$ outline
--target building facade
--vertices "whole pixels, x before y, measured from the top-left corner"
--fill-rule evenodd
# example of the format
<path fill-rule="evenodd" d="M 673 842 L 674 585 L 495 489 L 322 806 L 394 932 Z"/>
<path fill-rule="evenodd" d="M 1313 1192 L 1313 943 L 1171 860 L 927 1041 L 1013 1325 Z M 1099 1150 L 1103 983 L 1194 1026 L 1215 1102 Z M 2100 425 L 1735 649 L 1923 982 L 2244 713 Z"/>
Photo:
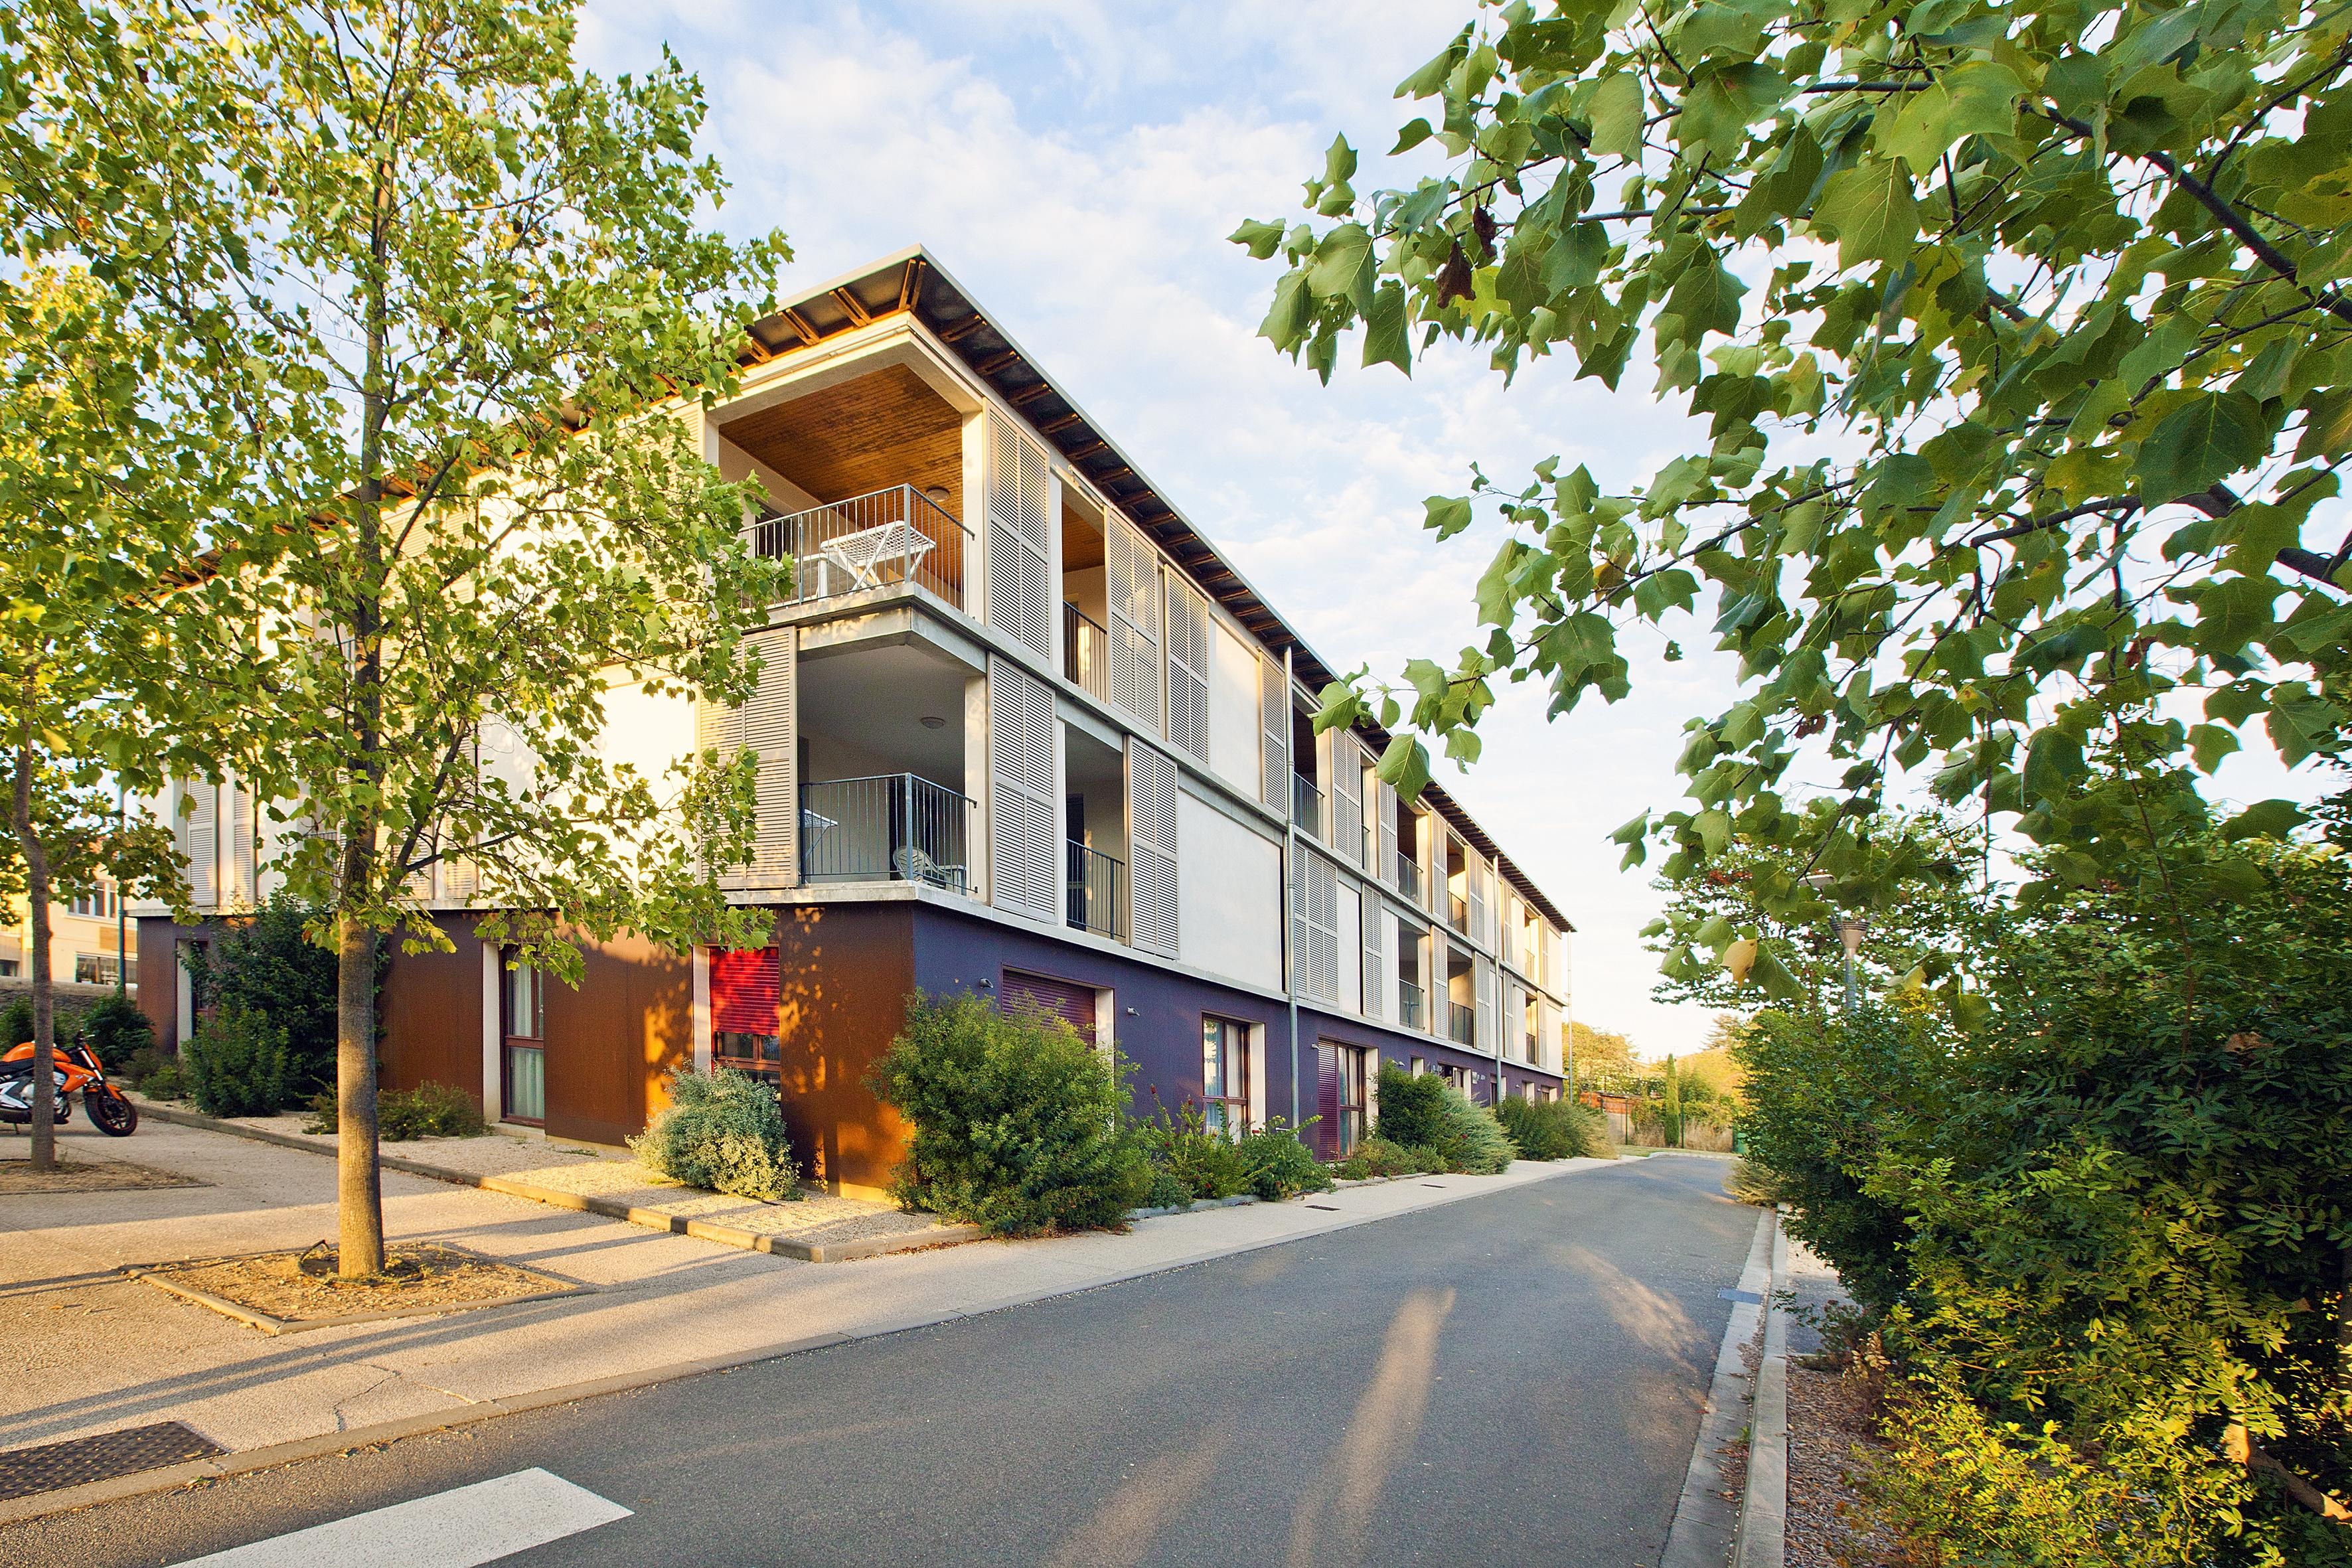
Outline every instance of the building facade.
<path fill-rule="evenodd" d="M 131 985 L 137 981 L 137 924 L 128 918 L 111 884 L 103 884 L 91 892 L 52 901 L 49 911 L 51 977 L 55 982 L 113 987 L 122 973 L 124 952 L 129 951 Z M 0 909 L 0 979 L 30 979 L 33 934 L 29 903 L 21 894 Z"/>
<path fill-rule="evenodd" d="M 773 914 L 771 944 L 746 952 L 665 952 L 639 942 L 589 946 L 581 987 L 545 986 L 473 937 L 475 889 L 463 864 L 441 868 L 430 900 L 455 952 L 394 959 L 383 998 L 383 1079 L 395 1088 L 431 1079 L 478 1093 L 492 1118 L 542 1125 L 550 1135 L 611 1142 L 643 1127 L 671 1064 L 732 1065 L 774 1082 L 816 1178 L 850 1192 L 884 1185 L 901 1132 L 863 1079 L 900 1026 L 910 994 L 971 991 L 1058 1016 L 1133 1060 L 1140 1111 L 1194 1101 L 1223 1123 L 1314 1117 L 1312 1138 L 1334 1154 L 1362 1135 L 1381 1061 L 1443 1073 L 1476 1095 L 1559 1093 L 1570 923 L 1442 788 L 1408 805 L 1374 774 L 1381 732 L 1316 733 L 1313 696 L 1333 674 L 1228 562 L 929 256 L 913 249 L 815 290 L 754 327 L 739 393 L 709 410 L 687 406 L 709 460 L 768 498 L 747 525 L 754 549 L 793 563 L 793 587 L 761 635 L 760 689 L 738 710 L 614 688 L 608 702 L 608 753 L 656 777 L 693 749 L 749 747 L 759 754 L 758 851 L 721 878 L 733 900 Z M 266 833 L 235 780 L 179 784 L 167 801 L 201 910 L 230 910 L 268 893 Z M 176 951 L 208 933 L 149 908 L 140 921 L 147 1007 L 166 1040 L 193 1026 Z M 512 765 L 486 733 L 482 766 Z"/>

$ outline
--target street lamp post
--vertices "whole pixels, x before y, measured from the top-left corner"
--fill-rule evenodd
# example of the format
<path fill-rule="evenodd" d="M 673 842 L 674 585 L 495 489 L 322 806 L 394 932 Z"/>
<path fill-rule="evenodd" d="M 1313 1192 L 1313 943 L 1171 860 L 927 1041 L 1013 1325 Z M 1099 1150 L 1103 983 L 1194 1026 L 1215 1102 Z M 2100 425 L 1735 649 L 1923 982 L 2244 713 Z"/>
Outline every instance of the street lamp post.
<path fill-rule="evenodd" d="M 1839 919 L 1836 928 L 1843 951 L 1844 1012 L 1850 1015 L 1858 1007 L 1857 954 L 1867 930 L 1866 920 L 1858 914 L 1847 914 Z M 1826 891 L 1835 879 L 1829 871 L 1813 871 L 1801 878 L 1805 885 L 1818 892 Z"/>

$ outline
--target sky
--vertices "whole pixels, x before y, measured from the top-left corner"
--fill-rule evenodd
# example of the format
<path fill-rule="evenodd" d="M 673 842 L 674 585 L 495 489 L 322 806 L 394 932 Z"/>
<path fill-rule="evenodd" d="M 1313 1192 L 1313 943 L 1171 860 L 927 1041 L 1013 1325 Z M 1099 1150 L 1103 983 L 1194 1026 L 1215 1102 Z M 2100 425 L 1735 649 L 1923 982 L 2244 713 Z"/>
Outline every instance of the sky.
<path fill-rule="evenodd" d="M 1339 370 L 1328 388 L 1255 335 L 1279 271 L 1224 240 L 1244 218 L 1297 219 L 1301 187 L 1339 131 L 1360 149 L 1384 149 L 1410 113 L 1391 99 L 1394 84 L 1444 46 L 1467 11 L 1459 0 L 1118 5 L 1093 0 L 905 0 L 888 6 L 737 0 L 591 0 L 583 12 L 583 63 L 606 73 L 645 68 L 666 45 L 703 80 L 711 105 L 703 140 L 734 186 L 717 222 L 738 237 L 781 227 L 796 253 L 784 289 L 818 284 L 910 243 L 923 243 L 1103 426 L 1160 489 L 1215 541 L 1332 667 L 1392 676 L 1408 657 L 1452 658 L 1478 634 L 1471 590 L 1496 541 L 1479 531 L 1443 545 L 1422 530 L 1424 497 L 1465 492 L 1471 463 L 1513 481 L 1548 454 L 1588 466 L 1605 490 L 1625 490 L 1680 450 L 1704 449 L 1704 425 L 1653 400 L 1639 371 L 1612 394 L 1561 361 L 1536 362 L 1507 390 L 1476 350 L 1436 354 L 1407 379 L 1390 367 Z M 1664 901 L 1606 836 L 1645 808 L 1671 808 L 1683 798 L 1674 766 L 1686 719 L 1720 712 L 1736 690 L 1732 660 L 1683 626 L 1684 661 L 1664 663 L 1662 638 L 1631 639 L 1633 697 L 1548 721 L 1538 689 L 1506 687 L 1482 727 L 1484 757 L 1465 774 L 1441 760 L 1437 776 L 1573 921 L 1573 1014 L 1587 1025 L 1627 1033 L 1645 1057 L 1698 1049 L 1711 1016 L 1653 999 L 1656 963 L 1638 934 Z M 2264 794 L 2276 769 L 2251 757 L 2229 794 Z M 1381 158 L 1367 150 L 1358 190 L 1381 183 Z"/>

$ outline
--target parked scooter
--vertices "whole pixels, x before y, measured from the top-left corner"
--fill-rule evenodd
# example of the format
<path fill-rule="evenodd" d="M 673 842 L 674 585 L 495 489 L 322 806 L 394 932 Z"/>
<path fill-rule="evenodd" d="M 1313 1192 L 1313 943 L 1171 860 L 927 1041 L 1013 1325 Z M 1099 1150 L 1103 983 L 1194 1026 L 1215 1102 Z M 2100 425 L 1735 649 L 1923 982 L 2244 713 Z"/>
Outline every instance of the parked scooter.
<path fill-rule="evenodd" d="M 92 1124 L 108 1135 L 126 1138 L 137 1129 L 138 1107 L 107 1080 L 101 1064 L 87 1044 L 58 1045 L 54 1050 L 56 1086 L 54 1122 L 61 1125 L 69 1120 L 71 1094 L 79 1091 Z M 29 1041 L 0 1058 L 0 1123 L 30 1125 L 33 1118 L 34 1083 L 32 1062 L 34 1047 Z"/>

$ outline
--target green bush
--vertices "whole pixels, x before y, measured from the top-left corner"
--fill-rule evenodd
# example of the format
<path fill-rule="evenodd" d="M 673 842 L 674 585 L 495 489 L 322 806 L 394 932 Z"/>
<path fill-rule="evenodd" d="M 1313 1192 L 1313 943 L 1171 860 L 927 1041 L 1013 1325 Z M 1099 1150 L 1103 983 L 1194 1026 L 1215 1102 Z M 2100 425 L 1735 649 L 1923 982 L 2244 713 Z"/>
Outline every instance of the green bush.
<path fill-rule="evenodd" d="M 268 1021 L 285 1037 L 290 1087 L 300 1097 L 336 1082 L 338 956 L 305 933 L 314 911 L 281 893 L 273 897 L 251 916 L 226 923 L 213 942 L 189 944 L 184 951 L 200 1010 L 246 1012 Z M 393 943 L 385 942 L 383 962 L 388 963 Z"/>
<path fill-rule="evenodd" d="M 1208 1130 L 1202 1108 L 1188 1100 L 1172 1117 L 1163 1107 L 1137 1131 L 1138 1141 L 1157 1173 L 1163 1171 L 1182 1184 L 1193 1199 L 1221 1199 L 1250 1190 L 1251 1170 L 1235 1142 L 1220 1131 Z"/>
<path fill-rule="evenodd" d="M 1454 1170 L 1471 1174 L 1496 1173 L 1507 1169 L 1518 1150 L 1492 1110 L 1469 1100 L 1461 1091 L 1448 1088 L 1444 1092 L 1448 1159 Z"/>
<path fill-rule="evenodd" d="M 666 1081 L 671 1103 L 656 1116 L 645 1132 L 629 1140 L 628 1147 L 647 1168 L 694 1187 L 771 1201 L 797 1198 L 796 1167 L 790 1150 L 775 1089 L 763 1082 L 723 1066 L 706 1076 L 682 1066 L 672 1070 Z"/>
<path fill-rule="evenodd" d="M 910 997 L 906 1026 L 869 1075 L 870 1085 L 911 1125 L 907 1155 L 898 1168 L 893 1189 L 901 1202 L 1004 1236 L 1118 1226 L 1152 1187 L 1151 1164 L 1126 1116 L 1128 1063 L 1084 1042 L 1066 1026 L 1003 1016 L 971 995 L 938 1000 Z"/>
<path fill-rule="evenodd" d="M 413 1089 L 383 1091 L 378 1096 L 378 1137 L 383 1142 L 405 1142 L 425 1137 L 469 1137 L 486 1134 L 488 1129 L 477 1102 L 462 1089 L 428 1080 Z M 310 1115 L 302 1131 L 315 1134 L 333 1134 L 339 1128 L 339 1109 L 336 1090 L 328 1088 L 312 1095 L 307 1104 Z"/>
<path fill-rule="evenodd" d="M 187 1100 L 191 1091 L 191 1085 L 184 1069 L 175 1062 L 167 1062 L 151 1074 L 139 1087 L 141 1091 L 152 1099 L 176 1100 Z"/>
<path fill-rule="evenodd" d="M 181 1058 L 197 1109 L 207 1115 L 224 1117 L 271 1115 L 288 1105 L 293 1086 L 284 1031 L 254 1013 L 224 1009 L 205 1018 L 182 1049 Z"/>
<path fill-rule="evenodd" d="M 19 996 L 0 1008 L 0 1052 L 5 1052 L 32 1040 L 35 1035 L 34 1007 L 30 997 Z"/>
<path fill-rule="evenodd" d="M 1525 1159 L 1549 1161 L 1594 1154 L 1596 1145 L 1605 1142 L 1599 1131 L 1597 1117 L 1588 1110 L 1563 1100 L 1541 1101 L 1507 1096 L 1495 1110 L 1496 1117 Z"/>
<path fill-rule="evenodd" d="M 1246 1173 L 1248 1188 L 1264 1201 L 1274 1202 L 1308 1192 L 1325 1192 L 1333 1189 L 1332 1173 L 1318 1161 L 1295 1131 L 1276 1117 L 1264 1126 L 1244 1134 L 1235 1146 Z"/>
<path fill-rule="evenodd" d="M 1378 1075 L 1376 1136 L 1396 1145 L 1444 1151 L 1451 1134 L 1444 1109 L 1445 1084 L 1436 1074 L 1415 1075 L 1399 1064 L 1384 1061 Z"/>
<path fill-rule="evenodd" d="M 1393 1177 L 1444 1169 L 1443 1158 L 1427 1150 L 1406 1147 L 1377 1134 L 1360 1141 L 1354 1151 L 1334 1168 L 1334 1174 L 1343 1179 L 1359 1180 L 1379 1177 Z"/>
<path fill-rule="evenodd" d="M 1137 1206 L 1147 1208 L 1182 1208 L 1195 1201 L 1195 1194 L 1186 1183 L 1165 1166 L 1155 1164 L 1151 1167 L 1150 1184 L 1143 1201 Z"/>
<path fill-rule="evenodd" d="M 123 997 L 110 995 L 99 1000 L 85 1012 L 82 1020 L 82 1035 L 109 1073 L 116 1073 L 128 1065 L 137 1052 L 153 1048 L 154 1032 L 151 1022 L 138 1005 Z"/>

